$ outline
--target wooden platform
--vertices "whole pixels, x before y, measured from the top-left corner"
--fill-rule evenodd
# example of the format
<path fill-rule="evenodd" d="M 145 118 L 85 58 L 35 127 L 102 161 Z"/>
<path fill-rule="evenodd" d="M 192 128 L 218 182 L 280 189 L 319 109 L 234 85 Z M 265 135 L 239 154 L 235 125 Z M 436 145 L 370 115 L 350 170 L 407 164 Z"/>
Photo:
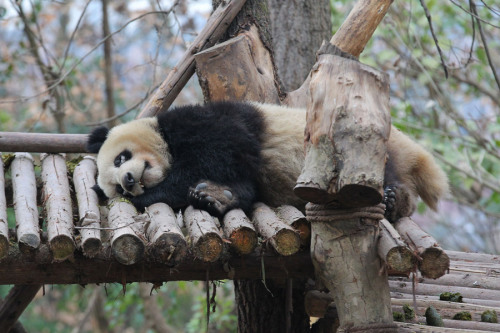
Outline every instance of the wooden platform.
<path fill-rule="evenodd" d="M 91 188 L 95 184 L 96 172 L 94 157 L 89 156 L 77 161 L 66 161 L 65 156 L 60 154 L 31 155 L 22 153 L 6 159 L 6 165 L 0 164 L 0 284 L 31 285 L 62 284 L 123 283 L 144 281 L 158 283 L 175 280 L 279 279 L 315 277 L 309 254 L 310 227 L 303 214 L 293 207 L 270 208 L 262 204 L 256 204 L 252 220 L 236 209 L 228 214 L 222 224 L 205 212 L 189 208 L 184 213 L 172 211 L 166 204 L 155 204 L 140 215 L 127 200 L 116 200 L 107 205 L 99 205 L 97 197 Z M 389 277 L 393 311 L 402 311 L 403 305 L 417 306 L 417 318 L 409 323 L 400 324 L 401 331 L 427 331 L 444 332 L 445 328 L 432 328 L 415 324 L 425 322 L 422 316 L 428 306 L 433 305 L 442 316 L 446 327 L 453 331 L 467 329 L 493 332 L 500 331 L 500 324 L 480 322 L 482 311 L 492 310 L 500 314 L 500 256 L 445 251 L 451 260 L 449 273 L 438 279 L 397 277 Z M 439 300 L 439 295 L 444 292 L 459 293 L 463 296 L 463 303 L 457 303 Z M 470 311 L 473 321 L 451 320 L 459 311 Z M 16 228 L 7 227 L 7 209 L 16 216 Z M 331 302 L 328 295 L 322 295 L 325 310 Z"/>

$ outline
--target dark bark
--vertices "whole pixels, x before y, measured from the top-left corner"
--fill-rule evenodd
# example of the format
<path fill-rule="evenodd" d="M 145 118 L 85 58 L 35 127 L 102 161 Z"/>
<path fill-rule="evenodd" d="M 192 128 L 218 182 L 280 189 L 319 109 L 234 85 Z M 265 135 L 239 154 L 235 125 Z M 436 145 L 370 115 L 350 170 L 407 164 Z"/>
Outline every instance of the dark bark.
<path fill-rule="evenodd" d="M 288 1 L 282 0 L 268 0 L 271 27 L 272 29 L 272 42 L 274 50 L 275 61 L 278 71 L 279 76 L 287 91 L 296 89 L 303 83 L 316 60 L 316 52 L 320 47 L 323 40 L 329 40 L 331 37 L 331 26 L 330 3 L 328 0 L 313 1 L 305 0 Z"/>
<path fill-rule="evenodd" d="M 305 313 L 304 296 L 304 281 L 300 280 L 293 280 L 293 283 L 297 285 L 297 289 L 291 286 L 291 313 L 287 314 L 287 304 L 290 304 L 284 301 L 287 297 L 286 281 L 266 280 L 265 286 L 261 280 L 235 280 L 236 300 L 238 304 L 238 333 L 273 332 L 309 332 L 309 316 Z"/>

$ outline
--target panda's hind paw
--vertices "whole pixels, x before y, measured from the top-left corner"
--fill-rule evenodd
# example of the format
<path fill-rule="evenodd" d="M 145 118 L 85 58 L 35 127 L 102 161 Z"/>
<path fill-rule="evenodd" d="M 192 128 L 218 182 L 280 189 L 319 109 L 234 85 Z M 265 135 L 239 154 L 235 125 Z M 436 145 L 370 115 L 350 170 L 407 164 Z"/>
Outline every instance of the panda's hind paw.
<path fill-rule="evenodd" d="M 207 181 L 204 181 L 197 184 L 195 188 L 190 188 L 188 196 L 189 203 L 195 208 L 204 210 L 217 217 L 222 217 L 227 211 L 235 206 L 237 202 L 235 197 L 230 189 L 224 186 Z"/>
<path fill-rule="evenodd" d="M 384 187 L 384 203 L 386 207 L 385 213 L 385 217 L 389 222 L 393 223 L 402 217 L 408 217 L 412 215 L 415 209 L 415 199 L 412 195 L 409 190 L 405 185 L 401 184 L 396 184 L 392 185 L 388 185 Z"/>

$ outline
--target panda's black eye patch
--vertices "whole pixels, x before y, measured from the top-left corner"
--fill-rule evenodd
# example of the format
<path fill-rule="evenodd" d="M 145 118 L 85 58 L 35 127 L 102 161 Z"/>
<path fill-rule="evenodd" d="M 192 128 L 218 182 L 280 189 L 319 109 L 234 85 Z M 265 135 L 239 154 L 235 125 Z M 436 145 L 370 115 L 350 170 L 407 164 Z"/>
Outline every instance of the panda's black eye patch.
<path fill-rule="evenodd" d="M 115 167 L 119 167 L 124 163 L 132 158 L 132 153 L 128 150 L 126 149 L 121 152 L 121 153 L 117 155 L 114 161 L 114 165 Z"/>

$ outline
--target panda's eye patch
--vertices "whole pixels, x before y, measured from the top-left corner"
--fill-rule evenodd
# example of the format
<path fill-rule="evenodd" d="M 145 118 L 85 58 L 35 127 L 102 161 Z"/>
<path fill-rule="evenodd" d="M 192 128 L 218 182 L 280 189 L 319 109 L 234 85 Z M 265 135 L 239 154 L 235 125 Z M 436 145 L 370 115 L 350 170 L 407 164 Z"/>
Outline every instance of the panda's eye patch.
<path fill-rule="evenodd" d="M 132 158 L 132 154 L 129 150 L 125 150 L 115 157 L 114 164 L 115 167 L 119 167 L 124 163 Z"/>

